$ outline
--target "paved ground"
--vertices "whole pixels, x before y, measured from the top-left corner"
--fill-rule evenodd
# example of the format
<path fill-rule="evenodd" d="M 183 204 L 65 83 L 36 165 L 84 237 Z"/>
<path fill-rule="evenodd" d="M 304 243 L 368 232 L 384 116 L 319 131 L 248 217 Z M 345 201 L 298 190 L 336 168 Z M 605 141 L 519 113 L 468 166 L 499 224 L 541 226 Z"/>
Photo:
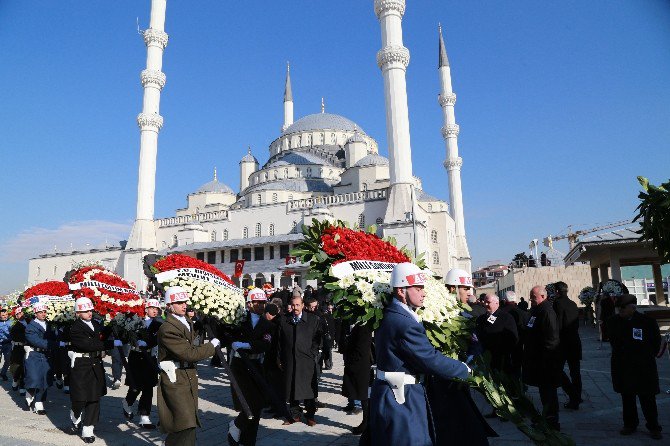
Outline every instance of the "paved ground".
<path fill-rule="evenodd" d="M 621 423 L 621 405 L 619 396 L 612 391 L 609 375 L 609 345 L 599 345 L 594 329 L 582 328 L 585 360 L 582 363 L 585 401 L 578 412 L 561 411 L 561 423 L 563 430 L 573 436 L 578 445 L 597 446 L 670 444 L 670 395 L 663 393 L 657 398 L 661 423 L 669 429 L 663 441 L 651 441 L 643 427 L 631 437 L 621 437 L 618 433 Z M 258 446 L 280 445 L 284 446 L 303 445 L 317 446 L 326 445 L 356 445 L 359 438 L 350 434 L 347 429 L 360 423 L 360 416 L 349 416 L 339 410 L 347 402 L 339 394 L 341 383 L 342 364 L 340 355 L 336 355 L 334 369 L 324 373 L 320 398 L 327 406 L 316 414 L 317 426 L 310 428 L 301 423 L 283 427 L 280 420 L 262 419 L 258 440 Z M 54 387 L 50 390 L 46 416 L 39 416 L 22 410 L 19 406 L 22 402 L 17 392 L 12 392 L 9 383 L 1 383 L 4 391 L 0 390 L 0 409 L 2 424 L 0 428 L 0 445 L 59 445 L 84 444 L 79 438 L 62 431 L 69 426 L 69 398 Z M 204 427 L 198 431 L 199 445 L 224 445 L 228 423 L 234 415 L 228 383 L 219 370 L 203 364 L 200 368 L 200 406 Z M 100 424 L 96 427 L 97 445 L 130 446 L 160 444 L 161 437 L 158 432 L 139 431 L 134 424 L 126 422 L 122 415 L 121 399 L 125 394 L 125 387 L 111 391 L 102 401 Z M 493 420 L 492 425 L 501 436 L 490 443 L 497 446 L 516 446 L 532 444 L 510 424 Z M 670 362 L 667 355 L 659 361 L 662 391 L 670 389 Z M 484 401 L 478 400 L 483 412 L 490 410 Z M 531 396 L 538 402 L 537 394 L 531 390 Z M 565 396 L 561 394 L 561 402 L 565 401 Z"/>

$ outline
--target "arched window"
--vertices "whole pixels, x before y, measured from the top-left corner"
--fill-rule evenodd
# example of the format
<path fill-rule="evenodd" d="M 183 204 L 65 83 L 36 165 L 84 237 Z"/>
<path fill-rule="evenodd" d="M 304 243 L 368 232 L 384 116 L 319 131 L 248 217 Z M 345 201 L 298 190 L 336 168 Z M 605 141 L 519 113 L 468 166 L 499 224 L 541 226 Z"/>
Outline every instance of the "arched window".
<path fill-rule="evenodd" d="M 249 237 L 249 231 L 248 227 L 245 226 L 243 229 L 243 238 L 245 238 L 245 239 Z"/>
<path fill-rule="evenodd" d="M 272 201 L 273 203 L 277 203 L 278 201 L 278 195 L 277 193 L 273 193 L 272 196 Z"/>
<path fill-rule="evenodd" d="M 438 241 L 438 234 L 436 230 L 432 230 L 431 233 L 431 240 L 433 243 L 437 243 Z"/>
<path fill-rule="evenodd" d="M 289 177 L 289 172 L 288 168 L 285 168 L 284 171 L 284 177 L 287 178 Z"/>
<path fill-rule="evenodd" d="M 428 211 L 431 212 L 432 212 L 433 208 L 432 210 L 432 205 L 430 202 L 428 205 Z"/>
<path fill-rule="evenodd" d="M 278 179 L 278 172 L 279 171 L 275 170 L 274 169 L 273 174 L 274 179 Z"/>
<path fill-rule="evenodd" d="M 308 178 L 312 176 L 312 168 L 310 167 L 309 166 L 306 170 L 306 175 Z"/>
<path fill-rule="evenodd" d="M 293 221 L 292 224 L 292 228 L 291 233 L 295 233 L 294 234 L 298 232 L 297 229 L 297 221 Z"/>
<path fill-rule="evenodd" d="M 262 195 L 257 193 L 256 198 L 257 205 L 261 205 L 262 203 Z"/>
<path fill-rule="evenodd" d="M 178 237 L 177 235 L 173 235 L 172 238 L 172 245 L 170 246 L 174 247 L 177 246 L 178 242 Z"/>
<path fill-rule="evenodd" d="M 54 265 L 53 270 L 53 274 L 56 275 L 57 273 L 57 265 Z"/>
<path fill-rule="evenodd" d="M 211 231 L 210 237 L 210 241 L 213 242 L 215 242 L 217 237 L 216 236 L 216 231 Z"/>
<path fill-rule="evenodd" d="M 432 253 L 432 256 L 433 264 L 438 265 L 440 264 L 439 255 L 440 254 L 436 251 Z"/>
<path fill-rule="evenodd" d="M 379 217 L 376 220 L 376 224 L 379 225 L 383 223 L 383 218 Z"/>
<path fill-rule="evenodd" d="M 291 201 L 293 200 L 293 194 L 289 194 L 288 196 L 288 200 Z"/>
<path fill-rule="evenodd" d="M 368 189 L 368 185 L 367 183 L 363 183 L 362 185 L 362 189 L 363 191 L 367 191 Z"/>
<path fill-rule="evenodd" d="M 270 236 L 274 236 L 275 234 L 275 228 L 274 224 L 270 224 L 269 227 L 269 234 Z"/>
<path fill-rule="evenodd" d="M 333 144 L 333 146 L 336 142 L 336 137 L 335 133 L 332 133 L 331 136 L 331 144 Z"/>
<path fill-rule="evenodd" d="M 226 229 L 224 229 L 223 234 L 223 240 L 228 240 L 229 236 L 229 231 Z"/>
<path fill-rule="evenodd" d="M 365 217 L 363 213 L 361 213 L 358 218 L 358 226 L 361 230 L 362 229 L 365 227 Z"/>
<path fill-rule="evenodd" d="M 40 277 L 38 276 L 40 276 L 41 269 L 38 265 L 36 271 L 36 276 Z"/>
<path fill-rule="evenodd" d="M 302 169 L 298 168 L 296 170 L 297 173 L 297 177 L 300 178 L 302 174 L 301 170 Z"/>
<path fill-rule="evenodd" d="M 266 182 L 268 179 L 268 174 L 267 171 L 264 175 L 264 178 Z"/>
<path fill-rule="evenodd" d="M 260 237 L 261 235 L 261 223 L 256 223 L 255 228 L 255 237 Z"/>

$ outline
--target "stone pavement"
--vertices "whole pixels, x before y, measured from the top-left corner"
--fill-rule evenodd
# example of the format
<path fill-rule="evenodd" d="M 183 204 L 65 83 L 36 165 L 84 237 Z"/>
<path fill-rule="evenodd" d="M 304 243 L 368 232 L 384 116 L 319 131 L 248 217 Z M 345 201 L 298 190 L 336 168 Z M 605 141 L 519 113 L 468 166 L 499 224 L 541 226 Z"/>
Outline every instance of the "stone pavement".
<path fill-rule="evenodd" d="M 582 327 L 581 332 L 584 349 L 582 372 L 584 384 L 584 402 L 579 411 L 560 411 L 562 430 L 571 435 L 578 445 L 598 446 L 670 444 L 670 395 L 665 394 L 665 390 L 670 389 L 670 362 L 667 355 L 658 361 L 662 393 L 657 399 L 661 424 L 666 425 L 666 437 L 661 441 L 652 441 L 641 423 L 640 431 L 629 437 L 622 437 L 617 433 L 621 426 L 621 404 L 619 396 L 612 391 L 609 373 L 609 345 L 598 343 L 595 329 Z M 316 413 L 317 425 L 311 428 L 302 423 L 282 427 L 281 421 L 267 418 L 262 419 L 257 442 L 259 446 L 280 445 L 284 446 L 303 445 L 317 446 L 328 445 L 357 445 L 358 438 L 349 433 L 349 428 L 358 424 L 361 416 L 348 416 L 339 409 L 347 403 L 340 394 L 342 366 L 341 356 L 336 354 L 333 370 L 324 372 L 319 398 L 327 405 Z M 69 426 L 69 397 L 53 386 L 49 391 L 46 416 L 39 416 L 21 409 L 23 401 L 16 392 L 11 392 L 10 382 L 3 382 L 0 392 L 0 409 L 2 424 L 0 428 L 0 445 L 58 445 L 85 444 L 78 438 L 63 431 Z M 226 445 L 227 425 L 234 415 L 228 382 L 219 370 L 204 364 L 200 366 L 200 401 L 201 417 L 204 427 L 198 430 L 198 445 Z M 96 445 L 132 446 L 159 444 L 162 438 L 158 431 L 141 431 L 122 417 L 121 400 L 125 395 L 126 389 L 123 385 L 120 390 L 111 390 L 101 403 L 101 420 L 96 429 Z M 496 446 L 517 446 L 531 444 L 513 425 L 494 420 L 490 423 L 501 436 L 490 441 Z M 478 395 L 476 399 L 484 414 L 490 410 L 486 403 Z M 532 387 L 529 395 L 539 404 L 537 393 Z M 561 407 L 566 398 L 559 389 Z M 151 418 L 156 420 L 155 408 Z"/>

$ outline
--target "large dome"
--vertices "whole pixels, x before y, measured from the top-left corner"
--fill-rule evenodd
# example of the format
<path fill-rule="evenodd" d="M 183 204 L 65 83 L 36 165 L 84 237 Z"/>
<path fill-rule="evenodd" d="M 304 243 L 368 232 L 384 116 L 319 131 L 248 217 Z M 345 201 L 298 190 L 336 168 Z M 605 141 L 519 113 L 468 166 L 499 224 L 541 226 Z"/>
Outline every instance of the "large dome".
<path fill-rule="evenodd" d="M 285 135 L 297 132 L 317 130 L 333 130 L 348 131 L 352 132 L 356 130 L 361 133 L 364 133 L 362 129 L 354 122 L 342 116 L 325 112 L 308 115 L 296 121 L 282 132 L 282 135 Z"/>

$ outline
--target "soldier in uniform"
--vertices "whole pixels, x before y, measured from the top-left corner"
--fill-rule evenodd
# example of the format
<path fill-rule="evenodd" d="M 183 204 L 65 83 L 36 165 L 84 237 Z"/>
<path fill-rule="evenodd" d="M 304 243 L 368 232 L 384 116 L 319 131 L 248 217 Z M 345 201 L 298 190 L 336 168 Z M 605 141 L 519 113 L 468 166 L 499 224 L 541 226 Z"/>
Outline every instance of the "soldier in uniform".
<path fill-rule="evenodd" d="M 267 297 L 263 289 L 253 288 L 247 295 L 248 316 L 238 331 L 225 341 L 231 341 L 230 347 L 232 351 L 230 362 L 231 371 L 237 380 L 242 394 L 252 412 L 253 418 L 249 419 L 241 409 L 238 395 L 233 390 L 233 399 L 236 410 L 240 411 L 237 417 L 230 422 L 228 434 L 229 445 L 234 446 L 240 445 L 249 446 L 255 445 L 259 422 L 259 418 L 266 399 L 263 390 L 257 383 L 253 376 L 262 377 L 262 366 L 264 359 L 264 354 L 268 352 L 272 346 L 272 334 L 275 329 L 273 324 L 263 316 Z M 243 356 L 248 360 L 244 361 Z"/>
<path fill-rule="evenodd" d="M 65 394 L 69 394 L 69 388 L 70 360 L 68 354 L 68 350 L 70 343 L 70 339 L 69 326 L 65 325 L 60 327 L 54 327 L 54 332 L 57 343 L 53 356 L 53 365 L 55 377 L 55 384 L 58 389 L 63 389 Z"/>
<path fill-rule="evenodd" d="M 160 310 L 160 302 L 155 299 L 148 299 L 145 304 L 145 329 L 140 332 L 136 341 L 131 347 L 128 357 L 126 380 L 125 384 L 129 387 L 126 397 L 122 400 L 124 415 L 129 421 L 134 415 L 133 407 L 139 395 L 138 410 L 140 417 L 139 426 L 145 429 L 155 429 L 155 425 L 151 422 L 150 417 L 154 388 L 158 383 L 158 364 L 156 358 L 157 334 L 163 320 L 157 317 Z"/>
<path fill-rule="evenodd" d="M 53 375 L 49 356 L 56 344 L 53 333 L 46 320 L 46 312 L 47 308 L 45 304 L 38 302 L 32 306 L 35 317 L 26 327 L 26 344 L 24 348 L 26 352 L 25 365 L 25 372 L 26 402 L 29 410 L 31 409 L 36 413 L 42 415 L 46 414 L 44 407 L 48 387 L 52 386 Z"/>
<path fill-rule="evenodd" d="M 71 360 L 70 381 L 71 387 L 70 391 L 71 409 L 70 416 L 74 434 L 81 426 L 81 435 L 84 442 L 91 443 L 95 441 L 93 430 L 99 419 L 100 409 L 100 400 L 107 392 L 105 377 L 102 360 L 107 345 L 103 342 L 102 328 L 100 324 L 92 319 L 94 306 L 91 300 L 85 297 L 76 299 L 75 306 L 76 320 L 72 324 L 70 330 L 70 349 L 69 356 Z"/>
<path fill-rule="evenodd" d="M 10 357 L 12 348 L 11 343 L 10 330 L 12 323 L 9 319 L 8 308 L 3 306 L 0 310 L 0 345 L 1 359 L 3 363 L 2 368 L 0 371 L 0 378 L 4 381 L 8 380 L 7 372 L 10 364 Z"/>
<path fill-rule="evenodd" d="M 173 286 L 165 290 L 165 301 L 168 311 L 166 319 L 158 330 L 158 357 L 160 372 L 158 391 L 158 411 L 161 431 L 168 433 L 164 446 L 181 446 L 196 445 L 196 427 L 201 426 L 198 414 L 198 377 L 196 367 L 196 362 L 212 356 L 220 342 L 216 337 L 206 344 L 194 345 L 195 334 L 192 322 L 185 317 L 189 295 L 183 287 Z"/>
<path fill-rule="evenodd" d="M 612 347 L 611 362 L 611 374 L 614 391 L 621 394 L 624 426 L 620 431 L 620 435 L 632 435 L 636 430 L 639 422 L 636 402 L 638 398 L 652 439 L 662 440 L 661 427 L 658 422 L 658 413 L 655 396 L 660 392 L 656 357 L 661 345 L 661 337 L 658 324 L 653 318 L 636 311 L 637 298 L 633 295 L 625 294 L 618 298 L 616 305 L 619 310 L 618 315 L 613 316 L 607 321 L 608 337 Z"/>
<path fill-rule="evenodd" d="M 24 346 L 26 342 L 25 333 L 28 321 L 22 307 L 19 305 L 12 310 L 15 321 L 10 330 L 10 335 L 12 343 L 12 350 L 10 358 L 10 371 L 13 377 L 12 390 L 19 390 L 20 396 L 25 394 L 24 378 L 25 372 L 24 368 L 25 354 Z"/>
<path fill-rule="evenodd" d="M 447 357 L 438 352 L 429 342 L 424 328 L 415 312 L 423 303 L 426 277 L 419 267 L 410 263 L 402 263 L 395 266 L 391 275 L 391 283 L 393 298 L 384 311 L 383 319 L 375 335 L 376 358 L 378 367 L 376 379 L 373 384 L 370 399 L 370 416 L 369 423 L 371 445 L 387 446 L 393 444 L 400 446 L 427 446 L 433 444 L 428 413 L 426 392 L 423 383 L 425 374 L 434 374 L 444 379 L 465 378 L 469 375 L 469 367 L 461 362 Z"/>

